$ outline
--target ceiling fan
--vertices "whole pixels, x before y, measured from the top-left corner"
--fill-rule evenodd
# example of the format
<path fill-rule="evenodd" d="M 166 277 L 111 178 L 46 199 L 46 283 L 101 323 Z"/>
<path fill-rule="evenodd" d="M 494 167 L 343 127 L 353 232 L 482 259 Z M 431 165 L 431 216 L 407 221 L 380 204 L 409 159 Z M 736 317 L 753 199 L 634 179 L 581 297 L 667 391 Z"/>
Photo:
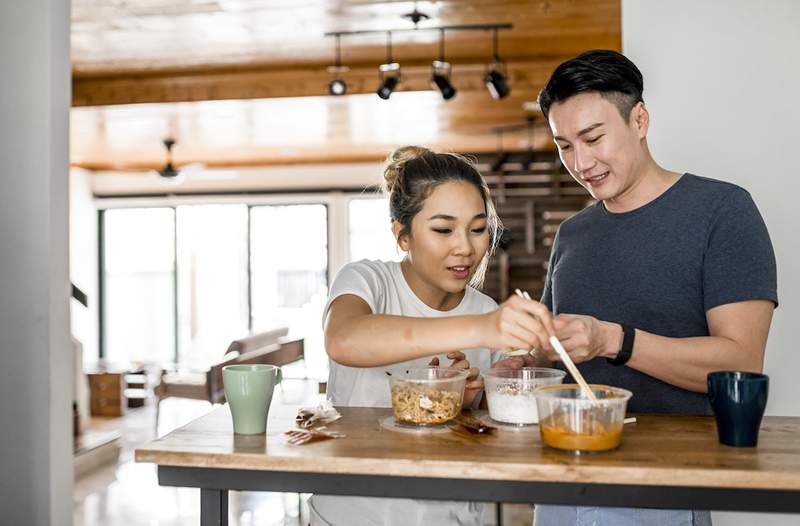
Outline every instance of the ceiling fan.
<path fill-rule="evenodd" d="M 172 149 L 178 143 L 174 138 L 168 137 L 163 140 L 166 151 L 166 163 L 162 168 L 155 170 L 159 180 L 163 184 L 180 184 L 186 176 L 191 174 L 192 179 L 207 179 L 211 180 L 228 179 L 232 179 L 236 177 L 236 173 L 232 171 L 221 170 L 207 171 L 205 164 L 197 162 L 178 167 L 173 162 L 173 154 Z"/>
<path fill-rule="evenodd" d="M 166 180 L 174 181 L 183 176 L 188 172 L 200 170 L 204 168 L 203 163 L 193 163 L 178 169 L 173 163 L 173 156 L 172 149 L 176 143 L 175 139 L 168 137 L 163 140 L 163 143 L 166 149 L 166 164 L 161 168 L 156 171 L 160 177 Z"/>

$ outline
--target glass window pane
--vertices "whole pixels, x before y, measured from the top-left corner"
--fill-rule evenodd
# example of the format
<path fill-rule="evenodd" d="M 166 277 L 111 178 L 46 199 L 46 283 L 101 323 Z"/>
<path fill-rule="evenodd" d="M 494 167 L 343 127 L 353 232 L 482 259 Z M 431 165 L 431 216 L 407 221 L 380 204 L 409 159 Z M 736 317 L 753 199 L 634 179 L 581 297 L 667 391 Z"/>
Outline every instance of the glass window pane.
<path fill-rule="evenodd" d="M 111 361 L 154 361 L 169 362 L 174 360 L 174 283 L 173 279 L 174 257 L 174 211 L 168 207 L 139 209 L 110 210 L 104 211 L 105 305 L 104 311 L 105 327 L 105 358 Z"/>
<path fill-rule="evenodd" d="M 328 262 L 327 243 L 327 207 L 321 204 L 278 206 L 259 206 L 251 208 L 251 254 L 253 331 L 260 331 L 279 326 L 289 326 L 290 332 L 305 337 L 306 365 L 311 376 L 322 377 L 327 373 L 327 356 L 324 350 L 322 335 L 321 314 L 327 295 L 327 270 Z"/>
<path fill-rule="evenodd" d="M 221 359 L 231 341 L 248 335 L 247 275 L 247 205 L 188 205 L 177 207 L 178 301 L 179 325 L 179 363 L 192 368 L 203 369 Z"/>
<path fill-rule="evenodd" d="M 360 198 L 349 201 L 349 233 L 350 261 L 357 261 L 363 259 L 401 261 L 405 255 L 398 247 L 391 231 L 391 224 L 387 198 Z"/>

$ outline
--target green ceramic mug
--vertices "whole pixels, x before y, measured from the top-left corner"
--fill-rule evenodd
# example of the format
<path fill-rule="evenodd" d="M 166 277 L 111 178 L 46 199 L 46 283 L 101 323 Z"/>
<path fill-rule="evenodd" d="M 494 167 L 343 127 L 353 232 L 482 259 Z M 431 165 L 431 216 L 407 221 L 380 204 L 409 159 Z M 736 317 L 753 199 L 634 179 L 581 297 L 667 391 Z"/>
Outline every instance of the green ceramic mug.
<path fill-rule="evenodd" d="M 222 368 L 223 382 L 225 395 L 233 418 L 234 433 L 248 435 L 265 433 L 268 414 L 274 388 L 282 379 L 282 371 L 278 366 L 259 364 L 249 365 L 230 365 Z"/>

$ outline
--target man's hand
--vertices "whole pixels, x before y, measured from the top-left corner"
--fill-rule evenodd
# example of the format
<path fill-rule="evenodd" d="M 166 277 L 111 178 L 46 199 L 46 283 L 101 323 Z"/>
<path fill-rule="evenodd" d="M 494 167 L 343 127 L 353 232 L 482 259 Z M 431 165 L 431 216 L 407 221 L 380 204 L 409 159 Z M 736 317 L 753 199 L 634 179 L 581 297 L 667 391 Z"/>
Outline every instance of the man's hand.
<path fill-rule="evenodd" d="M 556 335 L 569 355 L 575 363 L 582 363 L 599 356 L 614 358 L 621 347 L 622 339 L 622 329 L 619 324 L 602 321 L 590 316 L 566 314 L 560 314 L 554 318 L 554 324 L 556 331 Z M 556 351 L 549 349 L 544 349 L 547 358 L 554 361 L 560 361 Z"/>
<path fill-rule="evenodd" d="M 463 352 L 459 351 L 454 351 L 447 354 L 448 358 L 453 360 L 449 368 L 469 370 L 469 375 L 466 380 L 463 403 L 461 407 L 471 407 L 478 394 L 482 391 L 484 386 L 482 377 L 479 376 L 479 369 L 474 367 L 470 367 L 470 363 Z M 430 361 L 429 365 L 434 366 L 439 366 L 439 360 L 437 356 Z"/>

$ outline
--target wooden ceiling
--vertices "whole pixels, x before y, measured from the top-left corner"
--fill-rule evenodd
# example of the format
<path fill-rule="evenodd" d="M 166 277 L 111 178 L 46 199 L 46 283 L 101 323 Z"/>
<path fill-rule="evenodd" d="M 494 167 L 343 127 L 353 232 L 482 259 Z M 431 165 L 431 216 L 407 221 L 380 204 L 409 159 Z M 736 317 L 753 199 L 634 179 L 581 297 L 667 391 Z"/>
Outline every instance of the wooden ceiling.
<path fill-rule="evenodd" d="M 491 56 L 491 32 L 454 32 L 446 34 L 446 59 L 453 64 L 452 81 L 459 92 L 453 100 L 445 101 L 430 88 L 430 61 L 438 57 L 438 31 L 393 33 L 393 57 L 402 67 L 402 83 L 388 101 L 374 95 L 378 82 L 377 65 L 386 60 L 385 34 L 359 35 L 342 39 L 342 62 L 351 69 L 342 77 L 348 82 L 348 96 L 329 97 L 326 86 L 333 77 L 326 68 L 334 63 L 334 39 L 323 35 L 328 31 L 393 29 L 414 27 L 401 16 L 413 10 L 416 4 L 408 1 L 185 0 L 72 0 L 73 109 L 71 131 L 72 165 L 98 170 L 147 169 L 164 164 L 163 137 L 172 136 L 179 140 L 174 153 L 178 162 L 202 161 L 210 166 L 252 166 L 306 162 L 368 161 L 383 158 L 392 147 L 412 143 L 459 151 L 493 151 L 500 141 L 493 128 L 524 123 L 530 113 L 522 105 L 533 100 L 555 65 L 589 48 L 621 49 L 619 0 L 449 0 L 416 3 L 418 9 L 432 17 L 418 27 L 461 24 L 514 23 L 513 29 L 500 31 L 499 52 L 507 66 L 512 95 L 497 102 L 488 95 L 482 79 Z M 502 134 L 505 149 L 526 147 L 530 135 L 524 127 Z M 549 138 L 540 118 L 534 137 L 535 147 L 550 147 Z"/>

